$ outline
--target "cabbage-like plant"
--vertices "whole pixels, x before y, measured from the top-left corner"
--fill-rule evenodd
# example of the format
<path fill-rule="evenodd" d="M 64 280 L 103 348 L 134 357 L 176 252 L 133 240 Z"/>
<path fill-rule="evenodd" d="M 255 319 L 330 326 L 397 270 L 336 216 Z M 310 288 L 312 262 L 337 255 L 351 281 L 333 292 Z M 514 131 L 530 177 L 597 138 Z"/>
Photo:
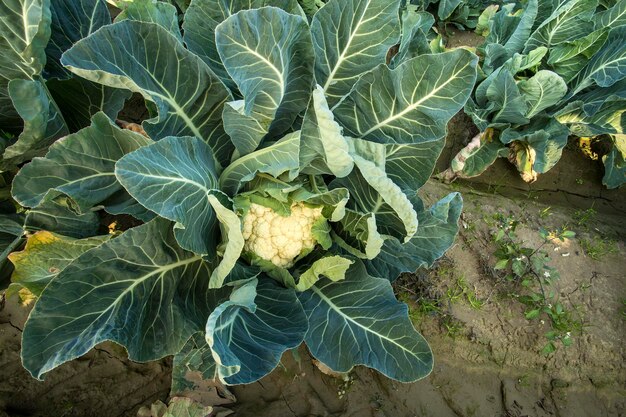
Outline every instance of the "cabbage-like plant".
<path fill-rule="evenodd" d="M 606 138 L 615 145 L 605 159 L 605 176 L 602 183 L 613 189 L 626 181 L 626 169 L 623 136 L 626 126 L 626 1 L 619 1 L 606 7 L 602 2 L 583 0 L 570 0 L 558 3 L 529 0 L 520 11 L 514 3 L 506 4 L 494 15 L 492 8 L 486 11 L 484 16 L 490 16 L 484 44 L 478 49 L 483 58 L 481 67 L 485 77 L 477 85 L 465 109 L 481 132 L 453 161 L 450 169 L 443 176 L 449 179 L 459 176 L 470 177 L 480 174 L 499 157 L 507 156 L 517 167 L 524 181 L 531 182 L 554 166 L 560 158 L 569 136 Z"/>
<path fill-rule="evenodd" d="M 174 388 L 184 388 L 187 369 L 232 384 L 253 383 L 276 367 L 283 352 L 305 342 L 312 355 L 335 371 L 346 372 L 356 365 L 366 365 L 402 382 L 414 381 L 427 375 L 433 366 L 431 349 L 409 320 L 406 306 L 395 299 L 390 283 L 401 273 L 430 265 L 453 243 L 462 204 L 460 195 L 452 193 L 427 210 L 416 193 L 430 176 L 443 144 L 447 121 L 464 106 L 476 79 L 476 56 L 465 50 L 415 56 L 410 53 L 411 35 L 402 36 L 399 0 L 330 0 L 309 21 L 296 0 L 192 0 L 183 18 L 182 33 L 172 6 L 147 0 L 133 2 L 114 21 L 73 44 L 60 58 L 61 69 L 90 82 L 142 95 L 152 115 L 142 124 L 145 135 L 117 127 L 104 112 L 94 113 L 90 125 L 55 142 L 44 157 L 37 157 L 19 170 L 13 182 L 12 197 L 32 215 L 47 212 L 41 206 L 53 203 L 75 216 L 30 236 L 24 252 L 14 253 L 14 289 L 28 290 L 38 298 L 23 331 L 22 362 L 36 379 L 108 339 L 125 346 L 132 361 L 148 361 L 175 354 Z M 132 216 L 141 224 L 113 237 L 89 237 L 77 219 L 103 212 Z M 398 44 L 401 52 L 391 69 L 386 63 L 389 48 Z"/>

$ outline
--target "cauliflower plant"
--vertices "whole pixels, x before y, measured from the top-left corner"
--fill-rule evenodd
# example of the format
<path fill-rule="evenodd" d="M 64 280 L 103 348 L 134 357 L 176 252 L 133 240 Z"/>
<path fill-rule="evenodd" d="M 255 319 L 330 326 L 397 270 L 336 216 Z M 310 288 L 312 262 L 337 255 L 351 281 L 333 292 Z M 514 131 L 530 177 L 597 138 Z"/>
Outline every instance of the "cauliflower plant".
<path fill-rule="evenodd" d="M 312 227 L 322 216 L 322 207 L 310 208 L 299 202 L 291 205 L 291 215 L 286 217 L 279 214 L 272 209 L 255 203 L 251 204 L 249 210 L 243 220 L 243 236 L 245 240 L 244 250 L 251 252 L 263 259 L 270 261 L 277 266 L 285 268 L 291 267 L 296 259 L 302 252 L 313 249 L 317 242 L 312 232 Z"/>

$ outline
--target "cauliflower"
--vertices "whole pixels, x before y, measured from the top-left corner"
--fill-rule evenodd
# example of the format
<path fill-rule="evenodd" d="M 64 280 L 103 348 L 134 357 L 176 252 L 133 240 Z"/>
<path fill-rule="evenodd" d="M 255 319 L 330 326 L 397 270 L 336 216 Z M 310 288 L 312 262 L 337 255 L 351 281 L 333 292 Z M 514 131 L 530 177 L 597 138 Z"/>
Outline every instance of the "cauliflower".
<path fill-rule="evenodd" d="M 267 260 L 280 267 L 288 268 L 293 265 L 294 261 L 303 251 L 312 249 L 317 242 L 312 233 L 312 226 L 322 215 L 322 207 L 314 208 L 306 207 L 302 202 L 291 205 L 291 215 L 287 217 L 282 216 L 271 209 L 258 204 L 252 203 L 248 212 L 243 219 L 243 236 L 245 240 L 244 250 L 254 253 L 261 258 Z"/>

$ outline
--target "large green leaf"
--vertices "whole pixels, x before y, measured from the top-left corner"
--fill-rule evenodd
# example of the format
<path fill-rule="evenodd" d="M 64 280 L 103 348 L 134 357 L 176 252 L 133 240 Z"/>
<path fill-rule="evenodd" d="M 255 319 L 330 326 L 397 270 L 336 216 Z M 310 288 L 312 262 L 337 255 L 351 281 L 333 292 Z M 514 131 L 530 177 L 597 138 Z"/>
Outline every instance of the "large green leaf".
<path fill-rule="evenodd" d="M 621 25 L 626 24 L 626 0 L 618 0 L 611 8 L 602 12 L 596 14 L 593 18 L 595 25 L 596 29 L 611 27 L 616 27 Z"/>
<path fill-rule="evenodd" d="M 161 216 L 176 222 L 175 230 L 176 238 L 182 247 L 197 254 L 215 257 L 219 238 L 219 229 L 214 207 L 222 204 L 219 200 L 228 200 L 217 188 L 216 168 L 211 150 L 206 144 L 197 138 L 187 137 L 170 137 L 140 149 L 123 157 L 116 164 L 115 173 L 119 181 L 133 197 L 143 205 Z"/>
<path fill-rule="evenodd" d="M 466 50 L 460 49 L 439 54 L 419 56 L 403 63 L 392 71 L 384 64 L 361 76 L 350 92 L 334 109 L 336 120 L 344 127 L 346 135 L 382 143 L 412 143 L 436 140 L 444 136 L 447 123 L 464 105 L 475 83 L 477 57 Z"/>
<path fill-rule="evenodd" d="M 462 199 L 460 193 L 451 193 L 426 211 L 418 197 L 414 197 L 415 207 L 418 212 L 419 226 L 417 232 L 409 242 L 403 244 L 396 239 L 385 239 L 380 255 L 372 260 L 366 262 L 366 267 L 371 274 L 386 278 L 391 281 L 395 280 L 402 272 L 414 272 L 421 267 L 429 267 L 446 252 L 455 240 L 459 228 L 458 222 L 462 209 Z"/>
<path fill-rule="evenodd" d="M 0 57 L 0 129 L 17 132 L 22 122 L 9 97 L 9 81 L 17 79 L 30 80 L 40 74 L 46 62 L 45 48 L 50 38 L 50 25 L 51 21 L 50 6 L 50 0 L 5 0 L 0 3 L 0 49 L 2 53 Z"/>
<path fill-rule="evenodd" d="M 388 178 L 383 170 L 379 168 L 373 163 L 357 156 L 355 160 L 358 168 L 345 178 L 337 179 L 330 184 L 333 188 L 338 186 L 346 188 L 350 191 L 351 198 L 349 202 L 348 207 L 364 215 L 370 213 L 374 215 L 378 232 L 405 240 L 414 235 L 418 225 L 417 216 L 410 201 L 401 189 Z"/>
<path fill-rule="evenodd" d="M 359 139 L 351 139 L 349 142 L 354 153 L 370 161 L 385 172 L 387 176 L 407 194 L 413 194 L 426 183 L 433 171 L 435 164 L 444 145 L 444 141 L 440 140 L 410 144 L 381 144 Z"/>
<path fill-rule="evenodd" d="M 93 236 L 98 233 L 99 225 L 99 218 L 96 212 L 90 211 L 83 214 L 78 214 L 72 210 L 62 201 L 55 201 L 52 195 L 48 195 L 38 206 L 29 210 L 26 215 L 24 223 L 25 230 L 33 232 L 34 231 L 44 230 L 54 232 L 66 236 L 77 238 L 85 238 Z"/>
<path fill-rule="evenodd" d="M 541 70 L 526 80 L 519 81 L 517 85 L 520 91 L 524 96 L 528 109 L 525 115 L 529 120 L 541 112 L 558 103 L 564 97 L 567 92 L 567 86 L 564 80 L 557 74 L 551 71 Z"/>
<path fill-rule="evenodd" d="M 179 27 L 178 14 L 175 6 L 161 1 L 154 2 L 153 0 L 134 0 L 126 5 L 120 14 L 116 17 L 115 22 L 126 19 L 144 22 L 151 22 L 159 25 L 167 30 L 181 42 L 183 41 Z"/>
<path fill-rule="evenodd" d="M 149 223 L 129 230 L 119 237 L 86 252 L 64 269 L 45 289 L 30 316 L 23 333 L 22 361 L 25 368 L 35 377 L 41 379 L 43 374 L 65 362 L 81 356 L 101 341 L 112 340 L 125 346 L 131 359 L 139 361 L 154 360 L 178 352 L 193 333 L 202 329 L 210 312 L 229 292 L 223 291 L 212 291 L 208 289 L 210 270 L 200 256 L 193 255 L 178 248 L 169 221 L 157 219 Z"/>
<path fill-rule="evenodd" d="M 401 220 L 405 231 L 405 240 L 410 239 L 414 235 L 418 225 L 417 219 L 417 215 L 414 210 L 411 203 L 402 189 L 390 179 L 385 171 L 385 167 L 380 167 L 366 157 L 355 154 L 353 158 L 362 178 L 367 182 L 369 195 L 377 194 L 375 205 L 371 207 L 376 214 L 382 213 L 377 211 L 378 207 L 388 206 L 394 211 L 396 216 Z M 366 192 L 353 192 L 354 197 L 360 200 L 361 207 L 364 213 L 370 212 L 365 202 L 365 198 L 358 198 L 361 196 L 366 196 Z M 381 226 L 386 226 L 387 220 L 390 216 L 386 214 L 378 217 L 381 222 Z M 389 226 L 388 232 L 392 229 Z"/>
<path fill-rule="evenodd" d="M 124 89 L 113 88 L 86 80 L 79 77 L 64 80 L 51 79 L 46 82 L 46 86 L 59 109 L 70 131 L 75 132 L 90 125 L 92 117 L 99 111 L 103 112 L 113 120 L 117 119 L 118 114 L 123 107 L 126 100 L 131 97 L 131 92 Z"/>
<path fill-rule="evenodd" d="M 322 88 L 318 85 L 314 91 L 302 125 L 302 136 L 300 154 L 300 165 L 304 174 L 332 174 L 338 177 L 344 177 L 352 171 L 354 163 L 349 153 L 349 144 L 343 136 L 343 130 L 334 119 L 334 115 L 329 108 Z"/>
<path fill-rule="evenodd" d="M 348 93 L 361 75 L 380 64 L 384 64 L 389 48 L 397 43 L 400 36 L 399 0 L 331 0 L 315 14 L 311 23 L 311 31 L 316 56 L 315 69 L 316 80 L 323 87 L 332 108 L 341 97 Z"/>
<path fill-rule="evenodd" d="M 71 238 L 45 231 L 39 231 L 29 236 L 25 248 L 19 252 L 13 252 L 9 257 L 15 268 L 11 278 L 12 284 L 8 289 L 13 292 L 25 288 L 34 295 L 38 297 L 50 281 L 75 259 L 86 251 L 99 245 L 109 239 L 108 235 L 82 239 Z"/>
<path fill-rule="evenodd" d="M 603 161 L 605 169 L 605 173 L 602 182 L 608 189 L 616 188 L 626 183 L 626 136 L 622 135 L 615 135 L 613 138 L 613 147 L 609 153 L 603 157 Z"/>
<path fill-rule="evenodd" d="M 586 65 L 589 60 L 602 46 L 606 41 L 609 31 L 603 28 L 573 41 L 565 42 L 552 48 L 547 62 L 554 70 L 568 82 L 577 75 L 580 70 Z"/>
<path fill-rule="evenodd" d="M 523 52 L 522 51 L 527 40 L 531 33 L 538 11 L 538 0 L 529 0 L 525 5 L 524 9 L 519 18 L 519 22 L 504 45 L 504 46 L 510 56 L 515 53 Z"/>
<path fill-rule="evenodd" d="M 419 7 L 412 6 L 408 6 L 402 12 L 402 34 L 397 54 L 393 56 L 390 62 L 390 67 L 395 68 L 403 62 L 420 55 L 431 53 L 431 51 L 427 37 L 427 34 L 433 25 L 435 21 L 434 17 L 429 13 L 420 11 Z"/>
<path fill-rule="evenodd" d="M 293 288 L 299 291 L 306 291 L 313 285 L 323 277 L 333 281 L 338 281 L 344 279 L 347 271 L 354 262 L 352 260 L 336 255 L 322 257 L 312 262 L 308 268 L 298 277 L 298 282 L 293 284 Z"/>
<path fill-rule="evenodd" d="M 526 42 L 524 53 L 541 46 L 545 46 L 551 48 L 564 42 L 576 39 L 591 33 L 594 29 L 594 24 L 591 19 L 598 4 L 598 0 L 567 0 L 561 2 L 556 10 L 537 28 Z"/>
<path fill-rule="evenodd" d="M 115 24 L 104 27 L 87 38 L 80 41 L 63 55 L 62 63 L 73 72 L 90 80 L 113 87 L 124 88 L 139 93 L 156 104 L 159 114 L 156 118 L 144 121 L 143 126 L 149 136 L 156 140 L 171 136 L 195 136 L 207 142 L 221 164 L 226 164 L 232 151 L 232 145 L 221 125 L 221 114 L 223 106 L 229 97 L 227 90 L 204 62 L 183 47 L 176 37 L 158 24 L 124 20 Z"/>
<path fill-rule="evenodd" d="M 528 111 L 528 107 L 525 101 L 525 97 L 521 93 L 519 88 L 511 72 L 502 67 L 486 90 L 486 95 L 487 101 L 493 103 L 495 112 L 491 119 L 492 123 L 501 123 L 524 124 L 530 120 L 525 117 Z"/>
<path fill-rule="evenodd" d="M 603 134 L 624 134 L 626 131 L 626 101 L 615 96 L 610 96 L 596 107 L 593 107 L 594 111 L 590 112 L 585 111 L 585 103 L 581 101 L 575 101 L 570 103 L 554 115 L 557 121 L 569 127 L 571 134 L 581 137 L 590 136 L 595 136 Z"/>
<path fill-rule="evenodd" d="M 219 180 L 220 184 L 220 189 L 233 197 L 240 190 L 244 183 L 252 180 L 257 173 L 267 173 L 275 177 L 285 174 L 292 180 L 296 177 L 299 169 L 300 132 L 298 131 L 289 134 L 277 142 L 271 145 L 244 156 L 231 163 L 222 173 Z"/>
<path fill-rule="evenodd" d="M 347 209 L 345 215 L 333 228 L 333 237 L 342 248 L 351 254 L 360 258 L 367 259 L 372 259 L 378 256 L 383 245 L 384 240 L 378 231 L 376 220 L 376 216 L 374 213 L 362 214 L 354 210 Z"/>
<path fill-rule="evenodd" d="M 51 38 L 45 49 L 47 60 L 43 73 L 46 78 L 54 77 L 61 79 L 70 78 L 71 74 L 60 63 L 61 55 L 79 40 L 88 36 L 103 26 L 111 23 L 111 18 L 105 0 L 53 0 L 50 5 L 51 13 Z"/>
<path fill-rule="evenodd" d="M 241 11 L 221 23 L 215 30 L 217 48 L 224 66 L 243 96 L 243 103 L 226 106 L 224 113 L 224 127 L 240 154 L 248 154 L 256 149 L 266 134 L 275 137 L 279 136 L 292 126 L 297 115 L 307 107 L 313 83 L 313 70 L 314 58 L 309 30 L 306 20 L 274 7 L 266 7 L 259 9 Z"/>
<path fill-rule="evenodd" d="M 235 83 L 230 77 L 219 56 L 216 41 L 215 32 L 218 25 L 229 17 L 242 10 L 255 9 L 267 6 L 273 6 L 278 7 L 292 14 L 303 16 L 303 12 L 296 0 L 193 0 L 185 14 L 185 18 L 183 26 L 185 43 L 190 50 L 200 57 L 231 90 L 236 91 L 237 87 Z"/>
<path fill-rule="evenodd" d="M 443 21 L 449 18 L 457 7 L 462 3 L 462 0 L 440 0 L 438 6 L 437 13 L 439 20 Z"/>
<path fill-rule="evenodd" d="M 6 148 L 3 155 L 2 168 L 7 169 L 38 156 L 43 155 L 51 144 L 61 137 L 67 135 L 69 131 L 62 115 L 43 82 L 38 80 L 14 79 L 9 84 L 9 92 L 15 108 L 23 120 L 24 128 L 17 141 Z"/>
<path fill-rule="evenodd" d="M 584 89 L 595 84 L 601 87 L 608 87 L 626 77 L 626 25 L 614 28 L 610 31 L 606 41 L 602 47 L 598 50 L 587 64 L 573 80 L 570 95 L 575 95 Z"/>
<path fill-rule="evenodd" d="M 55 143 L 44 158 L 37 158 L 22 168 L 14 179 L 12 193 L 17 202 L 26 207 L 36 207 L 42 202 L 51 189 L 70 197 L 73 208 L 80 212 L 85 212 L 102 202 L 122 189 L 115 176 L 115 162 L 126 154 L 152 142 L 151 140 L 129 130 L 123 130 L 114 125 L 104 113 L 98 113 L 93 117 L 92 125 Z"/>
<path fill-rule="evenodd" d="M 404 382 L 412 382 L 427 376 L 432 369 L 433 363 L 432 353 L 426 341 L 414 328 L 408 317 L 408 307 L 396 300 L 389 280 L 369 276 L 362 262 L 356 262 L 348 271 L 344 280 L 336 282 L 323 280 L 312 286 L 310 290 L 297 294 L 309 319 L 309 329 L 305 337 L 305 342 L 314 356 L 333 370 L 339 372 L 347 372 L 357 365 L 363 365 L 376 369 L 388 377 Z"/>
<path fill-rule="evenodd" d="M 216 308 L 211 314 L 206 325 L 206 337 L 217 363 L 217 369 L 220 379 L 229 384 L 241 384 L 254 382 L 271 372 L 278 364 L 284 351 L 297 347 L 303 340 L 308 327 L 307 319 L 293 289 L 284 288 L 268 277 L 262 277 L 258 282 L 254 280 L 234 290 L 229 300 Z"/>

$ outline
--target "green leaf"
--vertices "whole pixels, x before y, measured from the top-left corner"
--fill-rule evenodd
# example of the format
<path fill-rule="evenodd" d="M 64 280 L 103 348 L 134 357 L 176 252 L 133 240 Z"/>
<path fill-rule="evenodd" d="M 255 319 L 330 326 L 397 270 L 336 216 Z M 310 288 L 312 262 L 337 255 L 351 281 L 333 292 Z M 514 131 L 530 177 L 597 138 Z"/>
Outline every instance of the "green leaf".
<path fill-rule="evenodd" d="M 397 217 L 402 223 L 405 232 L 404 241 L 408 241 L 415 233 L 418 225 L 417 214 L 414 210 L 412 205 L 403 190 L 388 177 L 385 171 L 372 162 L 358 155 L 354 155 L 353 158 L 362 178 L 366 181 L 369 187 L 353 195 L 355 199 L 358 199 L 359 208 L 364 212 L 369 212 L 372 208 L 374 213 L 379 214 L 378 219 L 381 220 L 381 226 L 386 226 L 387 221 L 391 217 L 388 213 L 384 213 L 378 209 L 380 208 L 384 210 L 388 207 L 392 209 Z M 375 197 L 376 199 L 374 204 L 366 200 L 366 196 L 370 198 Z M 390 224 L 395 223 L 395 219 L 389 222 Z M 346 187 L 354 193 L 354 189 Z M 387 230 L 387 233 L 391 230 L 390 226 Z"/>
<path fill-rule="evenodd" d="M 410 195 L 414 193 L 425 184 L 433 172 L 435 164 L 444 145 L 444 141 L 440 140 L 410 144 L 383 144 L 352 138 L 349 142 L 352 152 L 374 163 L 379 169 L 383 170 L 392 181 L 400 187 L 402 191 Z"/>
<path fill-rule="evenodd" d="M 344 127 L 345 135 L 381 143 L 413 143 L 437 140 L 444 136 L 447 122 L 463 107 L 474 85 L 476 78 L 476 67 L 477 57 L 466 50 L 459 49 L 439 54 L 419 56 L 403 63 L 393 70 L 384 65 L 380 65 L 370 72 L 363 74 L 350 92 L 334 109 L 335 119 Z"/>
<path fill-rule="evenodd" d="M 227 19 L 217 27 L 215 32 L 217 48 L 224 66 L 238 87 L 243 97 L 243 102 L 226 107 L 224 113 L 224 127 L 240 154 L 244 155 L 256 150 L 266 133 L 275 138 L 286 132 L 292 125 L 297 115 L 307 107 L 313 83 L 313 57 L 311 39 L 306 20 L 274 7 L 265 7 L 260 9 L 241 11 Z"/>
<path fill-rule="evenodd" d="M 615 27 L 626 24 L 626 0 L 618 0 L 612 7 L 602 12 L 595 14 L 593 18 L 595 25 L 596 29 L 611 27 Z"/>
<path fill-rule="evenodd" d="M 538 72 L 527 80 L 522 80 L 518 82 L 519 91 L 523 94 L 528 108 L 527 112 L 525 116 L 530 119 L 544 110 L 558 103 L 564 97 L 567 92 L 567 86 L 564 80 L 557 74 L 551 71 L 543 70 Z"/>
<path fill-rule="evenodd" d="M 15 269 L 11 277 L 12 284 L 10 288 L 16 292 L 21 288 L 25 288 L 38 298 L 48 283 L 76 258 L 88 250 L 98 246 L 109 239 L 108 235 L 82 239 L 76 239 L 59 235 L 46 231 L 39 231 L 29 236 L 25 248 L 21 251 L 10 254 L 9 259 L 13 264 Z"/>
<path fill-rule="evenodd" d="M 437 13 L 439 20 L 443 21 L 451 17 L 452 14 L 455 10 L 462 2 L 462 0 L 441 0 L 437 3 L 439 3 Z"/>
<path fill-rule="evenodd" d="M 114 125 L 104 113 L 98 113 L 93 117 L 92 125 L 55 143 L 44 158 L 36 158 L 20 170 L 13 182 L 12 194 L 16 201 L 27 207 L 36 207 L 42 202 L 51 189 L 69 197 L 73 208 L 82 213 L 104 201 L 122 189 L 115 176 L 114 170 L 116 161 L 126 154 L 152 142 L 151 140 L 129 130 L 123 130 Z"/>
<path fill-rule="evenodd" d="M 44 84 L 40 81 L 14 79 L 9 84 L 9 92 L 16 110 L 23 119 L 24 127 L 16 142 L 9 146 L 4 150 L 2 166 L 6 169 L 29 160 L 36 156 L 43 155 L 51 144 L 58 139 L 70 133 L 57 106 L 50 96 Z"/>
<path fill-rule="evenodd" d="M 404 382 L 412 382 L 427 376 L 432 370 L 433 360 L 431 351 L 426 341 L 414 328 L 408 317 L 408 307 L 395 299 L 389 280 L 369 276 L 362 263 L 356 262 L 348 271 L 344 280 L 336 282 L 325 280 L 319 281 L 308 291 L 297 294 L 309 319 L 309 329 L 305 337 L 305 341 L 313 356 L 336 372 L 347 372 L 357 365 L 363 365 L 376 369 L 388 377 Z"/>
<path fill-rule="evenodd" d="M 494 4 L 486 7 L 481 13 L 478 19 L 477 24 L 474 32 L 484 37 L 486 37 L 489 33 L 489 23 L 496 13 L 498 11 L 499 5 Z"/>
<path fill-rule="evenodd" d="M 388 49 L 397 43 L 400 37 L 399 0 L 331 0 L 314 15 L 311 24 L 311 31 L 315 53 L 315 73 L 317 82 L 324 88 L 330 107 L 335 106 L 342 96 L 347 94 L 362 74 L 385 62 Z"/>
<path fill-rule="evenodd" d="M 119 113 L 123 107 L 126 100 L 131 97 L 131 91 L 109 87 L 88 81 L 79 77 L 66 80 L 51 79 L 46 82 L 46 86 L 59 109 L 70 131 L 75 132 L 90 125 L 92 117 L 101 110 L 112 120 L 116 120 Z"/>
<path fill-rule="evenodd" d="M 330 190 L 323 183 L 322 179 L 313 177 L 314 185 L 311 184 L 312 191 L 303 187 L 294 191 L 289 195 L 289 199 L 293 202 L 304 202 L 311 205 L 318 206 L 323 206 L 322 215 L 332 222 L 336 222 L 342 219 L 345 214 L 345 207 L 349 199 L 349 191 L 344 188 L 337 188 Z"/>
<path fill-rule="evenodd" d="M 505 48 L 509 54 L 518 53 L 522 51 L 527 40 L 531 33 L 538 11 L 538 0 L 530 0 L 525 3 L 523 11 L 519 17 L 519 22 L 510 36 L 504 45 Z"/>
<path fill-rule="evenodd" d="M 26 215 L 24 223 L 24 229 L 28 231 L 35 231 L 44 230 L 54 232 L 66 236 L 77 238 L 85 238 L 93 236 L 97 234 L 99 227 L 99 217 L 95 212 L 89 211 L 83 214 L 77 214 L 66 205 L 59 201 L 55 201 L 50 194 L 37 206 L 29 210 Z"/>
<path fill-rule="evenodd" d="M 221 287 L 239 258 L 243 249 L 245 241 L 242 232 L 241 220 L 236 213 L 223 205 L 218 198 L 213 195 L 208 195 L 208 199 L 220 222 L 220 227 L 222 230 L 221 235 L 224 240 L 224 248 L 221 252 L 221 261 L 215 268 L 210 279 L 210 288 L 217 288 Z"/>
<path fill-rule="evenodd" d="M 409 6 L 402 12 L 402 34 L 398 51 L 396 55 L 391 60 L 390 67 L 395 68 L 403 62 L 420 55 L 431 53 L 427 35 L 434 23 L 434 18 L 430 13 L 419 11 L 419 7 Z"/>
<path fill-rule="evenodd" d="M 554 70 L 568 82 L 574 78 L 606 41 L 609 32 L 605 27 L 576 40 L 565 42 L 552 48 L 547 62 Z"/>
<path fill-rule="evenodd" d="M 307 270 L 300 275 L 297 283 L 294 288 L 298 291 L 302 292 L 307 290 L 319 280 L 322 276 L 332 281 L 339 281 L 345 278 L 346 270 L 355 262 L 337 255 L 323 257 L 313 262 Z"/>
<path fill-rule="evenodd" d="M 51 21 L 50 0 L 8 0 L 0 2 L 0 49 L 2 53 L 0 60 L 0 66 L 2 70 L 0 74 L 0 129 L 12 132 L 18 132 L 22 122 L 9 96 L 9 82 L 14 79 L 31 80 L 41 73 L 46 61 L 45 49 L 50 37 L 50 25 Z"/>
<path fill-rule="evenodd" d="M 343 130 L 334 119 L 334 115 L 329 108 L 322 88 L 318 85 L 313 94 L 303 122 L 301 135 L 300 162 L 303 174 L 331 174 L 340 178 L 347 175 L 353 170 L 354 162 L 349 153 L 349 144 L 343 136 Z"/>
<path fill-rule="evenodd" d="M 267 173 L 276 178 L 286 173 L 291 181 L 296 177 L 299 169 L 300 132 L 298 131 L 287 135 L 277 142 L 271 145 L 244 156 L 236 160 L 223 170 L 219 180 L 220 184 L 220 189 L 233 197 L 240 190 L 244 183 L 252 180 L 257 173 Z"/>
<path fill-rule="evenodd" d="M 345 215 L 333 228 L 333 236 L 339 245 L 351 254 L 360 258 L 369 259 L 373 259 L 379 255 L 384 241 L 377 229 L 376 218 L 374 213 L 362 214 L 352 210 L 346 210 Z"/>
<path fill-rule="evenodd" d="M 375 222 L 379 233 L 407 240 L 415 233 L 418 224 L 416 213 L 407 197 L 398 186 L 394 184 L 384 173 L 371 162 L 357 156 L 355 160 L 359 169 L 354 171 L 347 177 L 334 180 L 331 184 L 331 188 L 342 187 L 350 190 L 351 200 L 347 203 L 349 208 L 361 214 L 372 214 L 376 216 Z M 364 225 L 361 221 L 361 231 Z"/>
<path fill-rule="evenodd" d="M 206 337 L 217 363 L 217 369 L 220 379 L 229 384 L 241 384 L 254 382 L 271 372 L 278 364 L 282 355 L 286 350 L 297 347 L 303 340 L 308 327 L 307 319 L 293 289 L 286 289 L 266 277 L 258 280 L 254 280 L 234 290 L 229 300 L 217 307 L 210 315 L 206 325 Z"/>
<path fill-rule="evenodd" d="M 605 170 L 604 176 L 602 182 L 607 188 L 611 189 L 619 187 L 626 182 L 626 136 L 622 135 L 617 135 L 613 137 L 613 146 L 610 152 L 603 159 Z"/>
<path fill-rule="evenodd" d="M 153 23 L 159 25 L 165 29 L 178 39 L 182 44 L 183 40 L 179 27 L 177 10 L 175 6 L 160 1 L 146 0 L 134 0 L 128 3 L 115 19 L 115 23 L 126 19 L 135 21 Z"/>
<path fill-rule="evenodd" d="M 215 32 L 218 25 L 229 17 L 242 10 L 255 9 L 267 6 L 276 6 L 294 15 L 305 16 L 296 0 L 193 0 L 185 14 L 185 18 L 183 26 L 185 43 L 190 50 L 204 61 L 230 90 L 236 93 L 237 87 L 235 83 L 230 77 L 221 60 L 217 49 Z"/>
<path fill-rule="evenodd" d="M 576 39 L 591 33 L 594 29 L 594 24 L 591 19 L 597 5 L 597 0 L 569 0 L 560 2 L 559 6 L 532 34 L 526 42 L 524 53 L 541 46 L 545 46 L 551 48 L 564 42 Z"/>
<path fill-rule="evenodd" d="M 200 256 L 193 255 L 178 248 L 169 221 L 158 219 L 144 225 L 128 230 L 120 236 L 84 253 L 68 266 L 46 287 L 32 312 L 24 329 L 22 355 L 23 366 L 35 377 L 41 379 L 43 374 L 66 362 L 83 355 L 101 341 L 110 340 L 125 346 L 131 360 L 140 361 L 155 360 L 179 351 L 192 334 L 200 330 L 213 307 L 227 296 L 227 291 L 209 291 L 208 286 L 209 269 Z"/>
<path fill-rule="evenodd" d="M 494 267 L 495 270 L 501 270 L 507 268 L 507 267 L 509 263 L 509 259 L 501 259 L 497 261 Z"/>
<path fill-rule="evenodd" d="M 486 90 L 486 94 L 487 100 L 494 103 L 496 112 L 492 117 L 492 123 L 526 124 L 529 120 L 525 116 L 528 111 L 528 107 L 522 94 L 511 72 L 502 67 Z"/>
<path fill-rule="evenodd" d="M 575 78 L 571 81 L 570 96 L 574 95 L 586 88 L 595 84 L 601 87 L 609 87 L 626 77 L 626 45 L 626 26 L 620 26 L 611 30 L 604 45 L 599 49 Z"/>
<path fill-rule="evenodd" d="M 87 79 L 116 88 L 126 88 L 134 92 L 141 93 L 143 97 L 154 102 L 159 112 L 158 117 L 144 121 L 143 126 L 149 136 L 156 140 L 171 136 L 194 136 L 207 142 L 220 163 L 226 165 L 232 151 L 232 144 L 221 126 L 221 110 L 230 96 L 222 83 L 200 59 L 184 48 L 177 38 L 158 24 L 124 20 L 115 24 L 104 27 L 87 38 L 78 42 L 63 55 L 62 63 L 73 72 Z"/>
<path fill-rule="evenodd" d="M 218 190 L 215 164 L 211 150 L 205 143 L 197 138 L 187 137 L 170 137 L 127 154 L 116 163 L 115 174 L 118 180 L 130 194 L 142 205 L 167 219 L 177 222 L 174 228 L 177 241 L 181 247 L 200 255 L 216 256 L 216 249 L 219 242 L 216 214 L 213 207 L 216 198 L 223 199 L 223 194 Z"/>
<path fill-rule="evenodd" d="M 538 309 L 533 309 L 535 310 L 531 310 L 525 313 L 525 317 L 527 320 L 531 320 L 538 317 L 540 313 L 540 310 Z"/>
<path fill-rule="evenodd" d="M 423 205 L 418 197 L 413 197 L 415 207 L 418 214 L 419 226 L 416 233 L 410 241 L 403 244 L 397 239 L 385 239 L 380 255 L 372 260 L 366 262 L 367 269 L 371 274 L 385 278 L 391 281 L 395 280 L 402 272 L 414 272 L 421 267 L 429 267 L 447 251 L 454 241 L 458 231 L 458 221 L 463 207 L 461 195 L 457 193 L 451 193 L 427 210 L 423 209 Z"/>
<path fill-rule="evenodd" d="M 47 58 L 43 74 L 46 79 L 53 78 L 66 79 L 71 77 L 71 73 L 61 65 L 60 60 L 62 54 L 78 41 L 90 35 L 101 27 L 111 23 L 111 18 L 105 0 L 55 0 L 50 3 L 51 19 L 51 36 L 45 50 Z"/>

